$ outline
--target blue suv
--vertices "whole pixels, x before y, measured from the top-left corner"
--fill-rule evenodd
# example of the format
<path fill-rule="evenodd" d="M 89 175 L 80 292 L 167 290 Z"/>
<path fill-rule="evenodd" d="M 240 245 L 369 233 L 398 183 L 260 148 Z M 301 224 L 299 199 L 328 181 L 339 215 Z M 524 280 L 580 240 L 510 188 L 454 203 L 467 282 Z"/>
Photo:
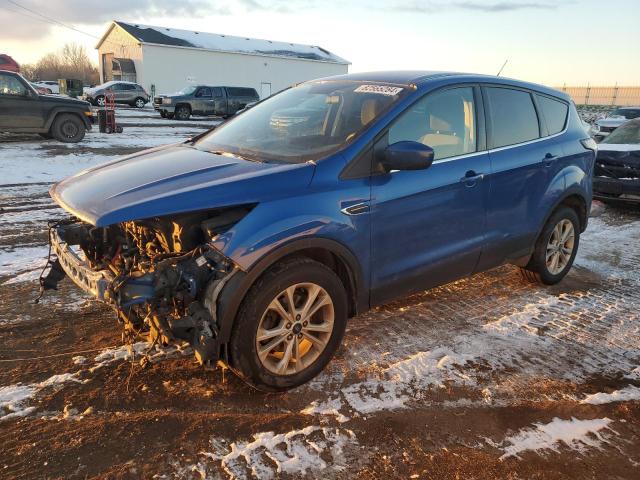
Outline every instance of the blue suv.
<path fill-rule="evenodd" d="M 526 278 L 548 284 L 559 282 L 571 267 L 588 220 L 596 145 L 586 134 L 568 95 L 539 85 L 489 76 L 435 72 L 389 72 L 344 75 L 307 82 L 268 98 L 218 128 L 182 143 L 151 149 L 79 173 L 53 186 L 51 196 L 74 216 L 50 226 L 51 256 L 49 274 L 41 279 L 42 289 L 54 288 L 66 274 L 83 289 L 114 307 L 128 334 L 164 344 L 175 340 L 189 342 L 201 364 L 223 361 L 251 386 L 268 391 L 286 390 L 309 380 L 323 369 L 341 343 L 347 319 L 385 302 L 512 262 L 522 268 Z"/>

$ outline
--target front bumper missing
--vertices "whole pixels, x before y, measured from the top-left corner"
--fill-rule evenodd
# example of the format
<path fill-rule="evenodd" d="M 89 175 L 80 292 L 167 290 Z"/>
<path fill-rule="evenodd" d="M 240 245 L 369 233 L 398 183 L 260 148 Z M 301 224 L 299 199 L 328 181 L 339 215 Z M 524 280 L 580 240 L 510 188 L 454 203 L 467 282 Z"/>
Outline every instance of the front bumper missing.
<path fill-rule="evenodd" d="M 56 255 L 59 263 L 61 267 L 70 279 L 83 290 L 99 300 L 112 304 L 114 300 L 111 295 L 109 288 L 115 277 L 113 273 L 107 270 L 94 271 L 80 256 L 63 238 L 60 233 L 61 227 L 55 227 L 50 229 L 50 243 L 52 252 Z"/>
<path fill-rule="evenodd" d="M 605 177 L 594 177 L 593 182 L 593 195 L 595 199 L 606 201 L 612 201 L 621 203 L 640 204 L 640 179 L 620 179 Z"/>

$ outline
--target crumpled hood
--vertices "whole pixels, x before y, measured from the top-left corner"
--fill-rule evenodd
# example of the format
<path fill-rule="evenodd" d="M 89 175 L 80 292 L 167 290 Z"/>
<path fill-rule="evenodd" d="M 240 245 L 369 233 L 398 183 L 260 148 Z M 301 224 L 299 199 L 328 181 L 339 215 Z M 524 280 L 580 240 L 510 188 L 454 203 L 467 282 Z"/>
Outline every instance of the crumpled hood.
<path fill-rule="evenodd" d="M 81 172 L 54 185 L 50 191 L 52 198 L 64 208 L 83 220 L 100 227 L 127 221 L 242 204 L 256 203 L 289 195 L 308 186 L 312 178 L 315 166 L 311 163 L 295 164 L 260 163 L 243 160 L 236 157 L 205 152 L 187 144 L 176 144 L 143 151 Z"/>

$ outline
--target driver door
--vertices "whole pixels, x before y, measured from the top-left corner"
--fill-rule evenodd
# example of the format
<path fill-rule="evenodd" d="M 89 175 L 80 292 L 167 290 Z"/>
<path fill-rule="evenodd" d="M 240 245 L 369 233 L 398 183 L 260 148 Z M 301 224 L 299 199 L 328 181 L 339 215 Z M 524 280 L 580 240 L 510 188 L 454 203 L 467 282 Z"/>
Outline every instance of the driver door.
<path fill-rule="evenodd" d="M 201 114 L 206 115 L 212 115 L 214 112 L 214 102 L 212 94 L 212 91 L 210 87 L 200 87 L 196 93 L 196 108 Z"/>
<path fill-rule="evenodd" d="M 383 154 L 385 147 L 399 141 L 416 141 L 432 147 L 435 152 L 433 165 L 426 170 L 394 171 L 372 177 L 371 223 L 372 241 L 371 280 L 371 304 L 378 304 L 472 274 L 476 267 L 484 244 L 486 223 L 486 210 L 488 190 L 484 175 L 489 173 L 489 159 L 479 135 L 477 107 L 478 90 L 471 86 L 449 88 L 428 94 L 410 107 L 395 121 L 374 149 L 377 155 Z"/>
<path fill-rule="evenodd" d="M 12 129 L 17 129 L 42 128 L 44 124 L 41 103 L 38 98 L 17 76 L 7 73 L 0 72 L 0 127 Z"/>

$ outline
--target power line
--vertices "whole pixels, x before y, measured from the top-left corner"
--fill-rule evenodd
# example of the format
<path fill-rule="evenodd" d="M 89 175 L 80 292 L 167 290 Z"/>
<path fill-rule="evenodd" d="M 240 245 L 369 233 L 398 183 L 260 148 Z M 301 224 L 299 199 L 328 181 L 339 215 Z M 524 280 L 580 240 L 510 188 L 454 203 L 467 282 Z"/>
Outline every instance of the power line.
<path fill-rule="evenodd" d="M 15 13 L 21 14 L 32 19 L 41 21 L 56 26 L 60 26 L 93 38 L 99 40 L 102 38 L 92 34 L 76 28 L 63 22 L 26 7 L 12 0 L 6 0 L 8 3 L 37 16 L 35 17 L 16 10 L 9 10 Z M 121 44 L 110 40 L 105 40 L 105 42 L 122 47 L 129 47 L 130 45 Z"/>

